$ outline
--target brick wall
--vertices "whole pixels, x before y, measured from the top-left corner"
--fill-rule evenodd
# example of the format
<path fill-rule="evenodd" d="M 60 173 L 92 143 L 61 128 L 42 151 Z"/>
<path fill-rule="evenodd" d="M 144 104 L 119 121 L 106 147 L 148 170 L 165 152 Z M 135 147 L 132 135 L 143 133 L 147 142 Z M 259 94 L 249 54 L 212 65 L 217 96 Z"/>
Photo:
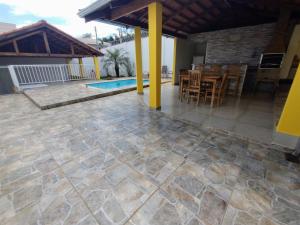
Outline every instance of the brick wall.
<path fill-rule="evenodd" d="M 196 34 L 191 36 L 190 39 L 197 42 L 207 42 L 206 59 L 206 63 L 225 63 L 223 64 L 232 63 L 246 63 L 250 65 L 257 65 L 259 62 L 260 56 L 263 51 L 270 41 L 276 24 L 270 23 L 272 24 L 264 24 L 253 26 L 243 27 L 209 32 Z"/>

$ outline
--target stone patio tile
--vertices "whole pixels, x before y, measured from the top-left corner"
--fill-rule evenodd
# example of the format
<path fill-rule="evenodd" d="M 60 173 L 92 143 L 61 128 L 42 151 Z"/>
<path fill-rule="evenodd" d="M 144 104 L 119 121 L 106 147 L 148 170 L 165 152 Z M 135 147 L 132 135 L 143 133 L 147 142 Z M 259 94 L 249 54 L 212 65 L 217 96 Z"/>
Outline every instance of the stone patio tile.
<path fill-rule="evenodd" d="M 258 220 L 254 218 L 248 214 L 244 212 L 239 212 L 235 221 L 234 225 L 256 225 L 258 224 Z"/>
<path fill-rule="evenodd" d="M 250 142 L 248 146 L 248 148 L 247 155 L 248 155 L 253 158 L 257 160 L 261 160 L 265 159 L 265 158 L 268 154 L 270 150 L 266 145 L 260 143 L 256 143 Z"/>
<path fill-rule="evenodd" d="M 16 190 L 22 186 L 22 184 L 32 180 L 33 179 L 46 174 L 58 168 L 58 165 L 52 156 L 45 148 L 43 144 L 38 141 L 34 140 L 28 141 L 30 140 L 20 140 L 13 144 L 6 146 L 1 153 L 0 166 L 0 196 L 4 195 Z"/>
<path fill-rule="evenodd" d="M 43 224 L 47 225 L 58 224 L 80 224 L 83 220 L 90 221 L 90 224 L 97 224 L 82 201 L 77 193 L 75 193 L 72 186 L 60 170 L 55 170 L 55 171 L 31 181 L 27 183 L 20 189 L 14 192 L 0 198 L 0 224 L 9 224 L 13 225 L 30 224 Z M 72 193 L 72 198 L 69 198 L 70 193 Z"/>
<path fill-rule="evenodd" d="M 177 225 L 192 224 L 190 225 L 197 224 L 195 221 L 199 222 L 198 224 L 201 224 L 197 218 L 184 206 L 179 202 L 170 202 L 163 192 L 159 190 L 138 210 L 136 214 L 132 217 L 127 225 L 131 224 L 136 225 Z"/>
<path fill-rule="evenodd" d="M 225 213 L 227 207 L 227 203 L 223 200 L 216 196 L 214 193 L 208 191 L 204 193 L 201 203 L 199 215 L 200 219 L 205 223 L 203 224 L 217 225 L 222 224 L 222 223 Z"/>
<path fill-rule="evenodd" d="M 115 161 L 109 153 L 105 154 L 98 152 L 97 154 L 85 155 L 76 160 L 63 165 L 63 169 L 68 177 L 93 213 L 97 219 L 101 224 L 124 224 L 128 219 L 147 199 L 157 188 L 141 175 L 133 170 L 125 164 Z"/>
<path fill-rule="evenodd" d="M 140 173 L 142 174 L 158 186 L 164 182 L 172 173 L 173 171 L 183 163 L 184 159 L 183 157 L 170 151 L 160 140 L 154 144 L 148 147 L 143 151 L 136 154 L 130 154 L 125 157 L 121 158 L 121 160 L 129 164 Z"/>
<path fill-rule="evenodd" d="M 238 210 L 233 207 L 229 204 L 227 207 L 226 212 L 223 219 L 222 225 L 233 225 L 235 218 L 238 212 Z"/>
<path fill-rule="evenodd" d="M 280 225 L 280 224 L 275 222 L 269 218 L 267 218 L 265 217 L 261 219 L 259 223 L 259 225 Z"/>
<path fill-rule="evenodd" d="M 197 195 L 190 190 L 185 188 L 190 187 L 196 188 L 198 186 L 194 183 L 196 180 L 201 182 L 203 186 L 202 190 L 205 189 L 215 194 L 224 200 L 228 202 L 230 198 L 239 174 L 239 168 L 235 166 L 230 164 L 216 163 L 212 163 L 207 167 L 205 164 L 204 166 L 190 161 L 186 161 L 181 167 L 179 167 L 176 171 L 168 180 L 169 181 L 164 184 L 163 188 L 168 185 L 173 186 L 178 186 L 186 192 L 200 198 L 202 192 L 200 188 Z M 182 185 L 179 185 L 178 180 L 181 181 Z"/>
<path fill-rule="evenodd" d="M 95 176 L 95 180 L 98 177 L 104 176 L 106 171 L 109 167 L 113 166 L 115 160 L 114 156 L 109 153 L 105 153 L 105 152 L 98 150 L 100 151 L 93 151 L 89 153 L 82 155 L 78 157 L 72 161 L 63 165 L 62 168 L 64 172 L 68 178 L 75 186 L 81 183 L 83 179 L 89 176 Z"/>
<path fill-rule="evenodd" d="M 64 135 L 60 136 L 51 137 L 45 141 L 46 143 L 47 148 L 53 156 L 58 164 L 61 165 L 67 162 L 72 160 L 81 155 L 89 153 L 94 150 L 101 149 L 97 146 L 95 146 L 89 142 L 90 140 L 88 136 L 82 135 L 79 130 L 72 130 L 74 131 L 64 133 Z"/>
<path fill-rule="evenodd" d="M 286 188 L 289 190 L 294 191 L 299 191 L 300 189 L 300 181 L 299 172 L 291 170 L 286 167 L 278 166 L 272 166 L 272 167 L 268 169 L 266 175 L 266 179 L 274 185 L 279 187 Z"/>

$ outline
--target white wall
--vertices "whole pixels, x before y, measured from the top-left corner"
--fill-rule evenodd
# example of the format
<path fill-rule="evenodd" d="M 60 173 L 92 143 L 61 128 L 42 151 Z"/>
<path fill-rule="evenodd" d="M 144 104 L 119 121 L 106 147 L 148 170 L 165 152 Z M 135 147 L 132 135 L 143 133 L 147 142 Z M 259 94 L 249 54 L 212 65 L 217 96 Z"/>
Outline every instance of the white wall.
<path fill-rule="evenodd" d="M 8 94 L 13 92 L 13 85 L 11 79 L 10 74 L 7 68 L 2 67 L 2 66 L 13 65 L 17 65 L 44 64 L 66 64 L 66 59 L 64 58 L 59 58 L 39 57 L 0 57 L 0 94 Z"/>
<path fill-rule="evenodd" d="M 162 39 L 162 65 L 167 65 L 169 71 L 173 70 L 172 69 L 173 61 L 173 57 L 174 39 L 172 38 L 168 38 L 163 36 Z M 134 41 L 128 41 L 130 42 L 125 42 L 120 44 L 108 47 L 101 50 L 101 52 L 105 54 L 108 49 L 111 50 L 117 48 L 121 48 L 128 52 L 128 57 L 130 58 L 131 62 L 135 64 L 135 48 Z M 149 49 L 148 45 L 149 41 L 148 37 L 144 37 L 146 38 L 142 38 L 142 63 L 143 73 L 148 73 L 149 71 Z M 106 71 L 104 70 L 102 60 L 103 62 L 103 57 L 100 57 L 99 62 L 100 60 L 101 71 L 103 76 L 106 76 Z M 93 63 L 92 59 L 87 58 L 82 60 L 85 63 Z M 108 72 L 112 75 L 116 75 L 112 67 Z M 120 70 L 121 74 L 126 74 L 125 70 Z M 77 63 L 79 62 L 75 59 L 74 59 L 73 63 Z"/>

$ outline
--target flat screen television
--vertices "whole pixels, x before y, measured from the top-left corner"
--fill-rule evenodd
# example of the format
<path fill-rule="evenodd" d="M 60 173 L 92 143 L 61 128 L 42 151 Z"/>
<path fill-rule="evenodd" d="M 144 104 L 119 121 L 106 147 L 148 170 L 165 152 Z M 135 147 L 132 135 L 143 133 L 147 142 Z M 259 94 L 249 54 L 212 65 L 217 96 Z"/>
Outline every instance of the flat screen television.
<path fill-rule="evenodd" d="M 259 67 L 261 69 L 267 69 L 280 68 L 283 60 L 284 54 L 285 53 L 265 53 L 261 55 L 261 57 Z"/>

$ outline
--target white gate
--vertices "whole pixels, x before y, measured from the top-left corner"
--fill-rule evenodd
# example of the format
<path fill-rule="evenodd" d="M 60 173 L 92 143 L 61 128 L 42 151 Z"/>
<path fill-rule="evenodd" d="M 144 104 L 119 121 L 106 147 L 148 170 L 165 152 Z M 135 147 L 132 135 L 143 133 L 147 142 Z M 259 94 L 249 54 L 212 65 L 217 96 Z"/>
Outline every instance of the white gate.
<path fill-rule="evenodd" d="M 10 73 L 14 85 L 18 90 L 21 85 L 28 85 L 48 83 L 53 83 L 71 81 L 75 80 L 96 79 L 95 68 L 93 64 L 42 64 L 40 65 L 10 65 L 8 66 Z"/>

